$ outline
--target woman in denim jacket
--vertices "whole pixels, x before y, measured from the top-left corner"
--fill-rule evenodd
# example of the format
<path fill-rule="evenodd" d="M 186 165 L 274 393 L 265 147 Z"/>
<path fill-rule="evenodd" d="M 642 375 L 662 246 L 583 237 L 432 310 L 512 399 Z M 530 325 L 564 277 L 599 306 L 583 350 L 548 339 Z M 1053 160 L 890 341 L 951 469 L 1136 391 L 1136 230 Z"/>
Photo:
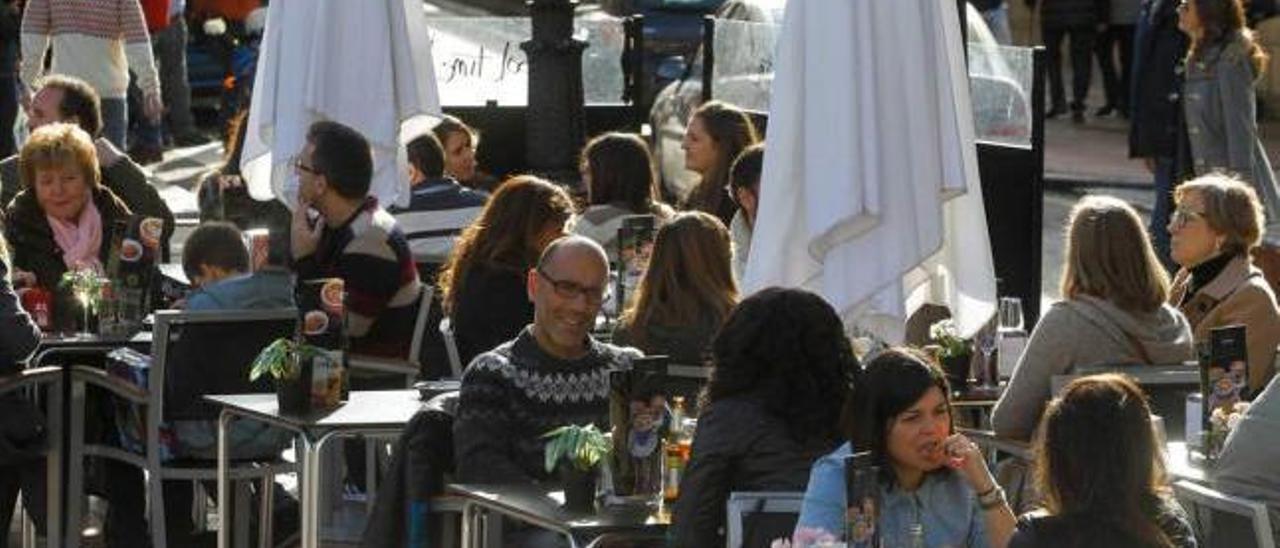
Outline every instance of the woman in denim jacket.
<path fill-rule="evenodd" d="M 1197 176 L 1216 171 L 1229 171 L 1250 182 L 1259 195 L 1268 219 L 1280 220 L 1280 194 L 1269 162 L 1258 134 L 1254 84 L 1267 64 L 1267 55 L 1254 40 L 1245 23 L 1244 13 L 1240 0 L 1185 0 L 1179 6 L 1179 28 L 1190 37 L 1191 44 L 1187 58 L 1183 96 L 1192 167 Z M 1269 236 L 1280 236 L 1268 229 Z"/>

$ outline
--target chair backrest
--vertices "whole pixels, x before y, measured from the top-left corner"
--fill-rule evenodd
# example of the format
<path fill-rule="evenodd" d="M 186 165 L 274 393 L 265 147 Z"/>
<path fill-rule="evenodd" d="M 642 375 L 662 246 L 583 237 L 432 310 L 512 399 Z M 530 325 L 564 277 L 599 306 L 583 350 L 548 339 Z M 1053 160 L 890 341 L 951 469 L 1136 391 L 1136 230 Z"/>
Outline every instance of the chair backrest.
<path fill-rule="evenodd" d="M 766 546 L 776 539 L 783 538 L 790 539 L 801 510 L 804 492 L 732 492 L 729 497 L 726 507 L 726 548 L 739 548 L 745 546 Z"/>
<path fill-rule="evenodd" d="M 216 419 L 218 408 L 203 401 L 202 396 L 208 394 L 253 393 L 273 392 L 274 388 L 269 377 L 250 383 L 248 373 L 254 359 L 262 349 L 277 338 L 294 336 L 297 323 L 297 310 L 292 308 L 274 309 L 203 311 L 186 311 L 168 310 L 156 312 L 152 349 L 152 364 L 148 379 L 152 400 L 148 410 L 150 420 L 171 419 Z"/>
<path fill-rule="evenodd" d="M 1185 433 L 1186 403 L 1186 395 L 1200 391 L 1200 376 L 1199 367 L 1193 363 L 1160 365 L 1120 364 L 1090 366 L 1077 368 L 1070 374 L 1053 376 L 1051 380 L 1051 389 L 1054 395 L 1058 395 L 1067 384 L 1080 377 L 1103 373 L 1120 373 L 1132 378 L 1143 390 L 1147 395 L 1153 414 L 1161 416 L 1164 420 L 1166 433 L 1171 440 L 1181 440 Z"/>
<path fill-rule="evenodd" d="M 454 332 L 449 318 L 446 315 L 441 321 L 439 325 L 439 331 L 443 337 L 453 377 L 460 380 L 464 366 L 461 361 Z"/>
<path fill-rule="evenodd" d="M 1209 487 L 1187 480 L 1178 480 L 1173 486 L 1176 497 L 1188 513 L 1200 544 L 1205 546 L 1276 548 L 1267 507 L 1264 503 L 1226 494 Z"/>
<path fill-rule="evenodd" d="M 415 365 L 421 366 L 421 350 L 427 335 L 428 318 L 430 314 L 434 290 L 433 285 L 423 284 L 420 295 L 408 360 Z"/>

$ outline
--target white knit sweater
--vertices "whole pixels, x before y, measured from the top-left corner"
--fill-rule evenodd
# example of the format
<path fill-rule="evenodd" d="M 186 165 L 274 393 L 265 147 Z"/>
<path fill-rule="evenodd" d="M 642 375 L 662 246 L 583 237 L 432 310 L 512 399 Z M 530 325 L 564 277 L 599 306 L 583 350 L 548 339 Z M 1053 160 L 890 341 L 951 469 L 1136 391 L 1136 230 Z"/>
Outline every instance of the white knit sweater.
<path fill-rule="evenodd" d="M 19 74 L 27 85 L 34 85 L 44 73 L 43 58 L 51 43 L 54 51 L 51 72 L 80 78 L 91 84 L 103 99 L 126 98 L 130 69 L 137 75 L 139 87 L 146 93 L 159 93 L 159 81 L 142 10 L 138 0 L 29 0 L 22 21 L 21 35 L 22 57 Z"/>

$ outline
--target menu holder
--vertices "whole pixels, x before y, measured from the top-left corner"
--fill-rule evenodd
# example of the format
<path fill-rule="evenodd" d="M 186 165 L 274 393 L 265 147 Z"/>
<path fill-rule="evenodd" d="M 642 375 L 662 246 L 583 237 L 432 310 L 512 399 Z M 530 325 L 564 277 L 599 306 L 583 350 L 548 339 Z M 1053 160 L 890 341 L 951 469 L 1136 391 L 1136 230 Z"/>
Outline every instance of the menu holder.
<path fill-rule="evenodd" d="M 243 238 L 249 258 L 249 272 L 256 272 L 260 270 L 267 264 L 270 250 L 270 231 L 266 228 L 256 228 L 243 231 Z"/>
<path fill-rule="evenodd" d="M 846 501 L 845 547 L 854 548 L 881 548 L 882 533 L 878 526 L 882 501 L 879 486 L 879 468 L 870 452 L 859 452 L 845 457 Z"/>
<path fill-rule="evenodd" d="M 651 258 L 656 232 L 656 218 L 652 215 L 636 215 L 623 218 L 618 234 L 617 242 L 619 247 L 618 253 L 619 269 L 615 300 L 617 317 L 621 317 L 644 276 Z"/>
<path fill-rule="evenodd" d="M 104 335 L 133 333 L 141 329 L 144 316 L 152 310 L 157 303 L 153 302 L 153 289 L 159 281 L 157 277 L 157 264 L 160 258 L 160 248 L 164 225 L 162 218 L 132 215 L 116 222 L 111 255 L 106 266 L 107 274 L 111 278 L 110 295 L 104 295 L 103 306 L 100 311 L 99 328 Z"/>
<path fill-rule="evenodd" d="M 666 370 L 669 359 L 665 356 L 634 358 L 630 369 L 611 371 L 610 376 L 610 415 L 613 449 L 610 459 L 609 475 L 612 485 L 604 489 L 619 498 L 610 502 L 625 502 L 627 497 L 633 497 L 637 500 L 656 502 L 662 493 L 662 476 L 663 442 L 671 429 L 671 416 L 668 406 L 668 395 L 664 392 L 667 376 Z"/>
<path fill-rule="evenodd" d="M 308 363 L 300 364 L 302 373 L 310 375 L 310 400 L 312 409 L 332 409 L 345 399 L 347 391 L 347 371 L 345 359 L 346 339 L 344 325 L 345 297 L 344 280 L 337 278 L 324 278 L 299 281 L 296 292 L 299 315 L 300 342 L 322 350 L 319 354 L 306 358 Z"/>
<path fill-rule="evenodd" d="M 1205 404 L 1201 426 L 1207 429 L 1209 419 L 1215 409 L 1229 410 L 1236 403 L 1244 400 L 1247 394 L 1248 380 L 1248 370 L 1246 338 L 1246 327 L 1242 324 L 1211 329 L 1208 359 L 1201 359 L 1201 380 L 1202 400 Z"/>

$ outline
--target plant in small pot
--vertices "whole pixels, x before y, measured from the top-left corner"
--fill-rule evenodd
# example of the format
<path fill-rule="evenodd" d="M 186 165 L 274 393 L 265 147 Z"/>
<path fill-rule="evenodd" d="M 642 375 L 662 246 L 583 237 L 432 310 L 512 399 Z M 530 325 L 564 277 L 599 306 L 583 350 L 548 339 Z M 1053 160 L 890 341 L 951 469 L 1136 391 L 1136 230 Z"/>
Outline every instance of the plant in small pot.
<path fill-rule="evenodd" d="M 592 425 L 566 425 L 547 432 L 541 437 L 548 440 L 545 447 L 545 466 L 548 473 L 557 473 L 564 487 L 565 495 L 565 509 L 576 512 L 590 512 L 594 510 L 597 487 L 599 466 L 609 454 L 611 443 L 608 435 Z"/>
<path fill-rule="evenodd" d="M 279 410 L 287 414 L 307 414 L 312 410 L 311 399 L 312 380 L 311 369 L 312 358 L 323 354 L 323 350 L 314 346 L 297 342 L 289 338 L 279 338 L 263 349 L 253 362 L 249 376 L 251 383 L 264 375 L 270 375 L 275 381 Z"/>
<path fill-rule="evenodd" d="M 968 383 L 972 359 L 972 353 L 969 341 L 959 336 L 958 329 L 953 319 L 947 318 L 934 323 L 930 328 L 930 338 L 939 348 L 938 357 L 952 390 L 964 390 Z"/>

